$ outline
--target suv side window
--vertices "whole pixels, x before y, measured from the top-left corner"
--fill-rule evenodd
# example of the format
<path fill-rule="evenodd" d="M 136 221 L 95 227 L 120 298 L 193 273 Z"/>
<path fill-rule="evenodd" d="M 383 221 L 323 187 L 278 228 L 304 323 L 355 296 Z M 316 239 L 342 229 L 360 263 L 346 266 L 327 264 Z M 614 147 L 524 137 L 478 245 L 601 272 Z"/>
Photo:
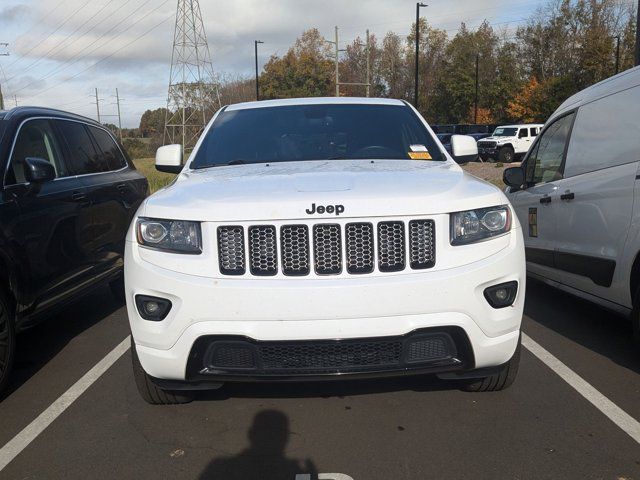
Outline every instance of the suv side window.
<path fill-rule="evenodd" d="M 518 138 L 527 138 L 528 136 L 528 129 L 526 128 L 521 128 L 518 133 Z"/>
<path fill-rule="evenodd" d="M 40 158 L 48 161 L 53 165 L 56 173 L 56 178 L 68 176 L 69 173 L 63 161 L 59 145 L 48 120 L 44 119 L 27 121 L 20 129 L 17 136 L 8 171 L 6 185 L 26 183 L 24 164 L 25 158 L 30 157 Z"/>
<path fill-rule="evenodd" d="M 68 162 L 71 168 L 76 175 L 90 174 L 94 173 L 105 172 L 109 170 L 109 165 L 97 152 L 87 130 L 85 125 L 79 122 L 63 120 L 56 120 L 56 125 L 59 129 L 66 142 L 70 156 Z"/>
<path fill-rule="evenodd" d="M 538 128 L 537 127 L 534 127 L 530 128 L 530 136 L 533 137 L 537 136 L 538 132 Z"/>
<path fill-rule="evenodd" d="M 534 148 L 526 163 L 526 177 L 527 183 L 532 184 L 544 183 L 561 179 L 562 177 L 562 164 L 564 157 L 567 143 L 575 115 L 575 111 L 560 118 L 546 128 L 538 139 Z"/>
<path fill-rule="evenodd" d="M 109 167 L 109 170 L 118 170 L 126 166 L 126 161 L 123 156 L 123 155 L 118 146 L 109 133 L 102 129 L 93 126 L 89 126 L 89 129 L 100 151 L 102 161 L 107 163 Z"/>

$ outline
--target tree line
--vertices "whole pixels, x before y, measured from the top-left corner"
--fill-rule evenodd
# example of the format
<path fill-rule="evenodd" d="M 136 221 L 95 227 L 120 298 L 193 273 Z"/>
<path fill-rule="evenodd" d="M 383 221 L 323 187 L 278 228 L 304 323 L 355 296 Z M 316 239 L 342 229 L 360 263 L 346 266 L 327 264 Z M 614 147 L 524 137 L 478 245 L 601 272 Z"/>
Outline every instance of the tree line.
<path fill-rule="evenodd" d="M 623 71 L 633 67 L 634 61 L 636 18 L 635 3 L 628 0 L 550 0 L 514 30 L 496 29 L 486 19 L 477 29 L 470 29 L 463 22 L 454 36 L 420 19 L 420 66 L 419 97 L 420 111 L 430 123 L 473 123 L 475 115 L 476 58 L 478 61 L 478 123 L 543 122 L 570 95 L 614 74 L 616 70 Z M 283 56 L 272 55 L 260 73 L 260 99 L 272 99 L 335 95 L 335 64 L 333 47 L 316 28 L 304 31 Z M 415 22 L 408 37 L 389 31 L 381 39 L 371 34 L 369 44 L 371 96 L 404 99 L 413 103 L 414 88 Z M 358 37 L 348 44 L 339 61 L 340 83 L 365 82 L 367 51 L 365 39 Z M 227 75 L 217 80 L 222 104 L 255 100 L 254 78 Z M 147 110 L 142 117 L 138 134 L 144 137 L 161 138 L 166 109 Z M 365 96 L 365 86 L 344 85 L 340 91 L 342 96 Z"/>

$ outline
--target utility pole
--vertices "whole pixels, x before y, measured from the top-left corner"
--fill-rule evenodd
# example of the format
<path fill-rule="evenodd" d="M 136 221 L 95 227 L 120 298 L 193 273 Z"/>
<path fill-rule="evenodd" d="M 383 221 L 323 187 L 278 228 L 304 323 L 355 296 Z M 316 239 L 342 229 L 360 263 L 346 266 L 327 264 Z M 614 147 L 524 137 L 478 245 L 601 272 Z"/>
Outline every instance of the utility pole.
<path fill-rule="evenodd" d="M 479 78 L 479 53 L 476 54 L 475 69 L 475 95 L 474 118 L 474 124 L 476 124 L 477 126 L 478 110 L 478 100 Z"/>
<path fill-rule="evenodd" d="M 414 106 L 417 110 L 419 107 L 418 99 L 419 83 L 419 56 L 420 34 L 420 8 L 429 6 L 426 4 L 420 3 L 416 3 L 416 24 L 415 52 L 415 72 L 414 99 Z"/>
<path fill-rule="evenodd" d="M 116 102 L 117 106 L 118 122 L 119 132 L 120 142 L 122 143 L 123 139 L 122 132 L 121 118 L 120 101 L 119 95 L 118 88 L 115 89 L 116 93 Z"/>
<path fill-rule="evenodd" d="M 620 49 L 620 37 L 619 35 L 615 37 L 617 41 L 616 46 L 616 51 L 615 70 L 615 74 L 618 74 L 619 72 Z"/>
<path fill-rule="evenodd" d="M 98 90 L 99 89 L 95 88 L 95 94 L 97 113 L 97 117 L 98 123 L 101 123 L 101 119 L 100 112 L 99 103 Z"/>
<path fill-rule="evenodd" d="M 0 85 L 0 110 L 4 110 L 4 100 L 1 87 L 1 83 Z M 0 43 L 0 46 L 7 48 L 9 44 L 7 43 Z M 0 56 L 9 56 L 9 53 L 7 52 L 2 52 L 1 54 L 0 52 Z"/>
<path fill-rule="evenodd" d="M 635 55 L 635 66 L 640 66 L 640 0 L 638 0 L 637 5 L 637 9 L 636 32 Z"/>
<path fill-rule="evenodd" d="M 263 44 L 264 42 L 259 40 L 255 40 L 254 42 L 255 52 L 255 73 L 256 95 L 256 101 L 260 100 L 259 99 L 259 80 L 258 59 L 258 44 Z"/>
<path fill-rule="evenodd" d="M 366 31 L 366 97 L 370 97 L 371 76 L 370 73 L 370 34 L 368 28 Z"/>
<path fill-rule="evenodd" d="M 14 95 L 13 98 L 14 96 L 15 107 L 18 107 L 18 102 L 17 97 L 14 93 Z"/>
<path fill-rule="evenodd" d="M 338 26 L 335 26 L 335 73 L 336 93 L 336 97 L 340 97 L 339 71 L 339 43 Z"/>

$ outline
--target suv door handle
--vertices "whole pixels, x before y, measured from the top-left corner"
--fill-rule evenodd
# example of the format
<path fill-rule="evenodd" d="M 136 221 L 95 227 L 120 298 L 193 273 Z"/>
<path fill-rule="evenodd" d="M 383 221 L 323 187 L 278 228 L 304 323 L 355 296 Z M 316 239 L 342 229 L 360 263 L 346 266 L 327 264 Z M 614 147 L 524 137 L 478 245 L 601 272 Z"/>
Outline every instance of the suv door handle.
<path fill-rule="evenodd" d="M 561 200 L 571 200 L 575 198 L 575 194 L 572 192 L 568 192 L 564 194 L 561 194 L 561 197 L 560 195 Z"/>
<path fill-rule="evenodd" d="M 551 203 L 552 199 L 550 196 L 545 196 L 541 198 L 540 198 L 539 202 L 542 204 L 547 204 Z"/>
<path fill-rule="evenodd" d="M 74 201 L 83 201 L 87 199 L 87 195 L 85 193 L 81 192 L 74 192 L 73 194 L 72 192 L 71 199 Z"/>

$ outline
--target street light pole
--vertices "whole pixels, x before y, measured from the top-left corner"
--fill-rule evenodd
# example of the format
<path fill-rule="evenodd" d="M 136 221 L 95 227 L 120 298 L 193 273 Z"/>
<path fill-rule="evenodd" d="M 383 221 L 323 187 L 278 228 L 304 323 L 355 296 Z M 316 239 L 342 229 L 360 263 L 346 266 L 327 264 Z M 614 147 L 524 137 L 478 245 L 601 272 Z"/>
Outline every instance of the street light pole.
<path fill-rule="evenodd" d="M 259 40 L 255 40 L 254 42 L 255 56 L 255 73 L 256 95 L 256 101 L 260 100 L 259 99 L 259 80 L 258 59 L 258 44 L 263 44 L 264 42 Z"/>
<path fill-rule="evenodd" d="M 418 101 L 419 81 L 419 56 L 420 34 L 420 7 L 426 7 L 429 5 L 418 2 L 416 5 L 416 12 L 415 53 L 415 76 L 414 80 L 415 84 L 414 87 L 414 106 L 417 110 L 419 107 Z"/>
<path fill-rule="evenodd" d="M 479 76 L 479 53 L 476 54 L 475 71 L 475 95 L 474 118 L 474 124 L 476 124 L 477 126 L 478 110 L 478 98 Z"/>

